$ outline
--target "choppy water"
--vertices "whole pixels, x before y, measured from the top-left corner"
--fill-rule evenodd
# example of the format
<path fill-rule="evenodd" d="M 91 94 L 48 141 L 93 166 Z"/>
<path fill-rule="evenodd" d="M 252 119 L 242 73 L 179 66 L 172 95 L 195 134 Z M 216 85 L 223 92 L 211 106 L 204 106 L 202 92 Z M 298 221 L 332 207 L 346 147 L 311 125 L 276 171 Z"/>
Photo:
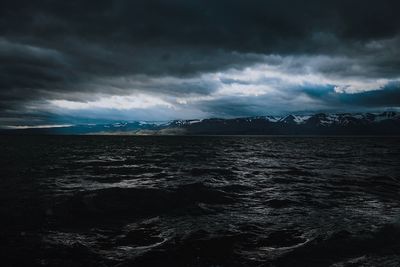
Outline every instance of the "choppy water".
<path fill-rule="evenodd" d="M 9 137 L 0 137 L 0 222 L 1 230 L 0 251 L 2 266 L 400 266 L 400 138 L 248 137 L 45 137 Z"/>

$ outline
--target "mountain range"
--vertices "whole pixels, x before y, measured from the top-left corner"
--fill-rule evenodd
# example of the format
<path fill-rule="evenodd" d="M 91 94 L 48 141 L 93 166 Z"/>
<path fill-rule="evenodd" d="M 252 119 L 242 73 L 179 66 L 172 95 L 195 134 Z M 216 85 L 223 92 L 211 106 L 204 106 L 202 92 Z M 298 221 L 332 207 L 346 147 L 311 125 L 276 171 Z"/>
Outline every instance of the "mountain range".
<path fill-rule="evenodd" d="M 386 111 L 379 113 L 320 113 L 308 115 L 300 115 L 290 114 L 286 116 L 261 116 L 229 119 L 215 118 L 196 120 L 176 120 L 164 122 L 146 122 L 142 121 L 120 122 L 101 124 L 57 125 L 57 127 L 47 126 L 19 126 L 7 128 L 3 128 L 0 133 L 5 134 L 45 134 L 90 135 L 400 135 L 400 113 L 393 111 Z"/>

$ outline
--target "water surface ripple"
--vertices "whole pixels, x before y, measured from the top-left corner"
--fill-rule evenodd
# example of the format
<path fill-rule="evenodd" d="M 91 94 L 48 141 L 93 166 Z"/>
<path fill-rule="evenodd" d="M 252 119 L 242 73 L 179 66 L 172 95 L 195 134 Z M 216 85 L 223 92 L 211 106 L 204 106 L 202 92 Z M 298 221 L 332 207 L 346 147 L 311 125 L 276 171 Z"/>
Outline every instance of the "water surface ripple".
<path fill-rule="evenodd" d="M 3 266 L 400 266 L 400 139 L 395 137 L 179 137 L 161 137 L 9 136 L 3 136 L 0 141 L 0 183 L 1 249 Z"/>

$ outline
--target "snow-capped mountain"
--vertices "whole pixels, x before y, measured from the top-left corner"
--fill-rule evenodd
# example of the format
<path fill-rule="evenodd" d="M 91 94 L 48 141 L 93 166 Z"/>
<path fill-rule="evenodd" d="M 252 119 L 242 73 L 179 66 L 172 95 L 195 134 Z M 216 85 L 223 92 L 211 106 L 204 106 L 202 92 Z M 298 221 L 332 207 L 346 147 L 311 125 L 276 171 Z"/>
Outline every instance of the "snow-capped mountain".
<path fill-rule="evenodd" d="M 0 133 L 45 134 L 96 134 L 147 135 L 196 135 L 209 134 L 216 135 L 220 134 L 235 135 L 237 134 L 242 135 L 253 134 L 260 135 L 400 135 L 400 113 L 392 111 L 378 113 L 340 113 L 336 114 L 322 113 L 301 115 L 297 114 L 290 114 L 286 116 L 259 116 L 242 118 L 226 119 L 219 118 L 186 120 L 177 120 L 166 122 L 151 122 L 145 121 L 123 122 L 118 122 L 107 124 L 92 124 L 53 128 L 27 128 L 16 130 L 4 130 Z"/>
<path fill-rule="evenodd" d="M 393 135 L 400 134 L 400 114 L 396 112 L 373 113 L 357 113 L 353 114 L 349 113 L 330 114 L 326 113 L 309 114 L 305 115 L 291 114 L 282 117 L 270 116 L 261 116 L 244 118 L 228 119 L 206 119 L 192 123 L 189 121 L 176 121 L 174 125 L 185 129 L 188 134 L 270 134 L 274 135 L 301 134 L 325 134 L 329 135 L 346 134 L 353 135 L 351 134 L 362 135 L 391 134 Z"/>

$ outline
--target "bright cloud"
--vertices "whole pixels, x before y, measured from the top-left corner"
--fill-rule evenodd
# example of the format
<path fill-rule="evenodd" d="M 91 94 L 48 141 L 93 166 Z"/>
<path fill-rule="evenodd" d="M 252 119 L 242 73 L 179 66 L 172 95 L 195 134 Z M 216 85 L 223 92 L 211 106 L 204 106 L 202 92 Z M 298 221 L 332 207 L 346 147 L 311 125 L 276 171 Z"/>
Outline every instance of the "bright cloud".
<path fill-rule="evenodd" d="M 54 106 L 60 108 L 76 110 L 93 109 L 114 109 L 119 110 L 142 109 L 146 109 L 158 107 L 163 107 L 174 108 L 173 105 L 158 97 L 144 94 L 138 94 L 136 95 L 120 96 L 116 95 L 108 96 L 101 96 L 96 100 L 84 102 L 80 102 L 64 100 L 54 100 L 48 101 Z"/>
<path fill-rule="evenodd" d="M 63 115 L 69 111 L 86 110 L 94 114 L 99 111 L 104 117 L 104 112 L 111 110 L 125 112 L 122 117 L 129 118 L 129 114 L 142 114 L 142 112 L 170 118 L 179 118 L 186 117 L 190 114 L 200 116 L 223 116 L 231 114 L 240 115 L 243 108 L 245 113 L 262 114 L 271 111 L 295 111 L 300 107 L 308 109 L 317 109 L 332 108 L 338 104 L 338 95 L 357 94 L 365 92 L 384 89 L 388 85 L 400 79 L 392 79 L 368 77 L 360 78 L 357 64 L 348 59 L 323 56 L 304 56 L 300 57 L 264 56 L 265 62 L 242 68 L 233 68 L 223 71 L 207 73 L 192 77 L 161 77 L 131 76 L 108 79 L 104 78 L 86 86 L 101 87 L 101 93 L 84 96 L 85 101 L 78 101 L 67 99 L 50 100 L 50 109 L 57 110 L 64 109 Z M 324 99 L 316 97 L 315 93 L 310 95 L 308 88 L 321 88 L 319 94 L 325 95 Z M 337 75 L 338 70 L 342 65 L 347 67 L 351 70 L 341 75 Z M 327 93 L 331 94 L 330 98 L 325 97 Z"/>

